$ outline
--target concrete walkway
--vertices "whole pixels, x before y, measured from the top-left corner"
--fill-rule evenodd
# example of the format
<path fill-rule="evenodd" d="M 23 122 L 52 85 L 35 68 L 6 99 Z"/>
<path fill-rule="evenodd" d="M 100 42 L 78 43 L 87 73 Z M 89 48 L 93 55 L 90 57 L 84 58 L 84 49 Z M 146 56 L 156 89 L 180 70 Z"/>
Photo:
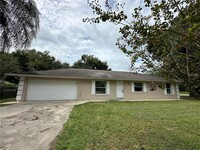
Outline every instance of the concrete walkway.
<path fill-rule="evenodd" d="M 70 102 L 63 101 L 59 102 L 57 101 L 55 102 L 49 101 L 47 102 L 26 102 L 9 105 L 4 107 L 0 107 L 0 150 L 46 150 L 50 148 L 50 144 L 59 133 L 62 129 L 63 125 L 67 120 L 71 111 L 76 103 L 72 101 Z"/>

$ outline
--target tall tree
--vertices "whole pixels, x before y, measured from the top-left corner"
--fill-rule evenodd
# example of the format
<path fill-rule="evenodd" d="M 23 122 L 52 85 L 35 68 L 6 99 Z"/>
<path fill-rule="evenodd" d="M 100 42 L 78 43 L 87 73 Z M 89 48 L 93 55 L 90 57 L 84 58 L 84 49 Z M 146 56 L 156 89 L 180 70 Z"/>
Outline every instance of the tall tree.
<path fill-rule="evenodd" d="M 164 0 L 158 1 L 144 0 L 143 7 L 134 8 L 132 15 L 132 21 L 129 21 L 128 15 L 124 13 L 124 4 L 118 4 L 114 7 L 109 6 L 109 0 L 105 0 L 106 8 L 105 10 L 96 0 L 88 3 L 96 14 L 98 17 L 83 19 L 86 22 L 98 23 L 102 21 L 109 21 L 121 26 L 119 31 L 122 35 L 117 41 L 118 47 L 132 58 L 133 68 L 137 58 L 141 59 L 143 63 L 143 68 L 160 69 L 162 73 L 162 75 L 168 78 L 170 77 L 182 79 L 187 86 L 191 96 L 200 97 L 200 33 L 200 0 L 182 0 L 178 1 L 174 0 Z M 150 14 L 143 14 L 144 10 Z"/>
<path fill-rule="evenodd" d="M 33 49 L 31 50 L 18 50 L 12 53 L 13 56 L 18 60 L 20 67 L 20 69 L 24 72 L 38 70 L 36 71 L 45 70 L 56 69 L 65 68 L 69 68 L 69 64 L 65 62 L 66 63 L 62 63 L 54 57 L 49 54 L 49 51 L 45 51 L 43 52 L 37 51 Z"/>
<path fill-rule="evenodd" d="M 15 73 L 19 73 L 21 71 L 20 68 L 19 64 L 16 58 L 11 55 L 13 54 L 7 53 L 0 53 L 0 78 L 1 80 L 4 76 L 4 73 L 11 73 L 9 72 Z"/>
<path fill-rule="evenodd" d="M 87 55 L 85 54 L 81 56 L 81 59 L 80 59 L 73 64 L 72 68 L 78 68 L 87 69 L 91 69 L 106 70 L 111 70 L 108 67 L 107 62 L 103 62 L 96 57 L 95 57 L 92 55 Z"/>
<path fill-rule="evenodd" d="M 62 63 L 58 60 L 55 59 L 55 57 L 51 56 L 48 51 L 41 52 L 33 49 L 34 50 L 17 50 L 11 53 L 4 52 L 0 52 L 0 79 L 2 79 L 4 77 L 5 73 L 17 73 L 33 71 L 57 69 L 68 68 L 71 66 L 67 63 L 66 62 Z M 17 83 L 18 82 L 16 78 L 10 77 L 6 77 L 5 80 L 8 81 Z"/>
<path fill-rule="evenodd" d="M 27 53 L 29 53 L 24 51 L 18 50 L 16 51 L 11 53 L 11 55 L 13 55 L 16 60 L 17 58 L 18 64 L 19 62 L 20 69 L 22 72 L 26 72 L 30 70 L 29 67 L 30 69 L 29 64 L 29 58 Z"/>
<path fill-rule="evenodd" d="M 27 48 L 30 44 L 33 38 L 35 37 L 39 27 L 39 12 L 34 1 L 35 0 L 1 0 L 0 3 L 0 51 L 8 51 L 12 46 L 18 48 Z"/>

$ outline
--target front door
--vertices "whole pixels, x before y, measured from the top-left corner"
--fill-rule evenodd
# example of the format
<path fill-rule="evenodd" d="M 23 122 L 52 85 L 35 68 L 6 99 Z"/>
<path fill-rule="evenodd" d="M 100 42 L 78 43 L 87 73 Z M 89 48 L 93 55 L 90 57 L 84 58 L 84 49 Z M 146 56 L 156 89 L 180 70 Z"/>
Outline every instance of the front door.
<path fill-rule="evenodd" d="M 123 85 L 123 81 L 117 81 L 116 84 L 116 94 L 117 98 L 124 98 L 124 91 L 123 91 L 124 89 Z"/>

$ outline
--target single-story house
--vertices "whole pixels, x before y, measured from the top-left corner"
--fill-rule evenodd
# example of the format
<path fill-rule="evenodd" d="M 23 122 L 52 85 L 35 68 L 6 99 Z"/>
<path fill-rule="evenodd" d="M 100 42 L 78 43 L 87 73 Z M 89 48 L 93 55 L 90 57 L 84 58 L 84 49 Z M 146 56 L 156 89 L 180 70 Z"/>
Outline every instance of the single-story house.
<path fill-rule="evenodd" d="M 156 76 L 128 72 L 112 71 L 99 70 L 81 69 L 60 69 L 56 70 L 36 71 L 32 72 L 17 74 L 6 74 L 12 76 L 16 76 L 20 77 L 16 101 L 43 100 L 101 100 L 113 100 L 117 99 L 122 100 L 157 99 L 179 99 L 179 95 L 178 80 L 167 80 L 164 78 Z"/>

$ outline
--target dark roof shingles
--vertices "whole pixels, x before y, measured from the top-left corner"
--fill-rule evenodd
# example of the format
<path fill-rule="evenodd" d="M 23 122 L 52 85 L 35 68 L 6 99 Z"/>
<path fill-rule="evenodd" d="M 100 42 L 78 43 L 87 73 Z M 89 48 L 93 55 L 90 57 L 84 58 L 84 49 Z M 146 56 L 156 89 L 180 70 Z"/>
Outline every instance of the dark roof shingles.
<path fill-rule="evenodd" d="M 115 79 L 122 80 L 127 80 L 144 81 L 160 81 L 162 82 L 167 81 L 166 79 L 161 77 L 150 75 L 134 73 L 129 72 L 111 71 L 100 70 L 82 69 L 77 69 L 72 68 L 68 69 L 61 69 L 53 70 L 37 71 L 24 73 L 24 74 L 33 75 L 40 75 L 57 76 L 75 77 L 86 78 L 104 79 L 108 79 L 115 80 Z M 176 83 L 176 80 L 172 80 L 175 81 Z"/>

